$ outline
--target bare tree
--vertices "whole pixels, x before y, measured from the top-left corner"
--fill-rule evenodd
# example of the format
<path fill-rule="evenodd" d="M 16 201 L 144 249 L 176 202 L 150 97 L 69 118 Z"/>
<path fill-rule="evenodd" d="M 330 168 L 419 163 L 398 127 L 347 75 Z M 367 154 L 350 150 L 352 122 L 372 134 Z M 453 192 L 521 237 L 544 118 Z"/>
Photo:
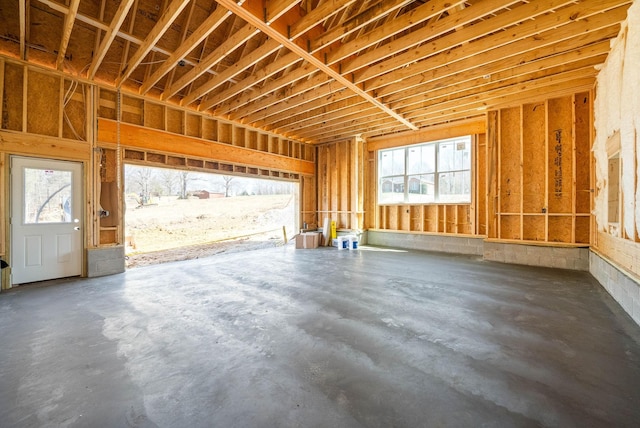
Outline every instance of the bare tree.
<path fill-rule="evenodd" d="M 189 181 L 191 181 L 190 173 L 187 171 L 179 171 L 178 176 L 179 186 L 180 188 L 179 199 L 187 199 L 187 185 Z"/>
<path fill-rule="evenodd" d="M 225 198 L 230 196 L 230 192 L 232 185 L 231 181 L 235 178 L 232 176 L 222 176 L 224 182 Z"/>
<path fill-rule="evenodd" d="M 136 167 L 131 170 L 131 172 L 126 174 L 126 178 L 128 181 L 129 188 L 137 193 L 139 197 L 138 202 L 140 205 L 144 205 L 149 202 L 150 194 L 150 187 L 153 176 L 153 170 L 150 168 L 140 167 Z"/>
<path fill-rule="evenodd" d="M 175 186 L 178 180 L 178 173 L 174 170 L 170 170 L 166 169 L 161 172 L 159 177 L 163 188 L 165 193 L 169 196 L 173 194 Z"/>

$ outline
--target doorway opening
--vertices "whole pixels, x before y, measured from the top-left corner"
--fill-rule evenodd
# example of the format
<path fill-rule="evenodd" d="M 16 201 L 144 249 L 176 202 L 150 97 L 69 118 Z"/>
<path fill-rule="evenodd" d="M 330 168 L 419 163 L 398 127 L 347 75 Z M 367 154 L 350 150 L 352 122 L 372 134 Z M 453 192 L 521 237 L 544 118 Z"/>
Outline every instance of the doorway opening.
<path fill-rule="evenodd" d="M 173 261 L 193 259 L 210 256 L 224 252 L 242 251 L 283 245 L 294 235 L 297 228 L 299 212 L 299 186 L 297 182 L 263 179 L 140 166 L 126 164 L 125 169 L 125 243 L 128 268 Z"/>

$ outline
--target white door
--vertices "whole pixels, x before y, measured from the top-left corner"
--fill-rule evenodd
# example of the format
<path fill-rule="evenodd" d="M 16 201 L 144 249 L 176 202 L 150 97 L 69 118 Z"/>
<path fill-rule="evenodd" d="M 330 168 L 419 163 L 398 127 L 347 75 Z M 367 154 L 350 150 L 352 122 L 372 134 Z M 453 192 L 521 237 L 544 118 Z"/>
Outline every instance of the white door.
<path fill-rule="evenodd" d="M 12 284 L 17 284 L 80 275 L 82 267 L 82 163 L 30 158 L 12 157 L 11 168 L 11 260 Z"/>

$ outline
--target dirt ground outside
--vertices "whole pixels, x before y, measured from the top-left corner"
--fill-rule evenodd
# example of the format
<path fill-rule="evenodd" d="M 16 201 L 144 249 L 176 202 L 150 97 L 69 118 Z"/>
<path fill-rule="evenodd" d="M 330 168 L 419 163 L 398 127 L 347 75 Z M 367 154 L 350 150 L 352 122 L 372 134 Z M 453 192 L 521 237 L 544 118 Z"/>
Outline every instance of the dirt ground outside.
<path fill-rule="evenodd" d="M 139 206 L 135 198 L 128 198 L 125 219 L 126 228 L 125 232 L 127 263 L 128 268 L 173 261 L 192 259 L 211 256 L 223 252 L 235 252 L 284 245 L 283 225 L 286 229 L 288 241 L 296 234 L 295 215 L 297 209 L 294 195 L 255 195 L 224 198 L 201 199 L 193 198 L 184 200 L 165 196 L 154 198 L 146 206 Z"/>

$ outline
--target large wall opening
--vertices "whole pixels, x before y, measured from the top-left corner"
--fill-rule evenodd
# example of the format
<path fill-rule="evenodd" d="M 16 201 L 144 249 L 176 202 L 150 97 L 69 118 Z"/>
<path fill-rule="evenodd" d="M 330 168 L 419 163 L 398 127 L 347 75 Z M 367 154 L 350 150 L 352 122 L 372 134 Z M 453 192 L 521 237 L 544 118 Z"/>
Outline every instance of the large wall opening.
<path fill-rule="evenodd" d="M 224 175 L 132 165 L 125 165 L 125 236 L 127 267 L 131 267 L 211 256 L 222 252 L 241 251 L 284 245 L 285 241 L 293 237 L 297 229 L 299 210 L 299 186 L 297 182 L 261 179 L 230 175 Z"/>

